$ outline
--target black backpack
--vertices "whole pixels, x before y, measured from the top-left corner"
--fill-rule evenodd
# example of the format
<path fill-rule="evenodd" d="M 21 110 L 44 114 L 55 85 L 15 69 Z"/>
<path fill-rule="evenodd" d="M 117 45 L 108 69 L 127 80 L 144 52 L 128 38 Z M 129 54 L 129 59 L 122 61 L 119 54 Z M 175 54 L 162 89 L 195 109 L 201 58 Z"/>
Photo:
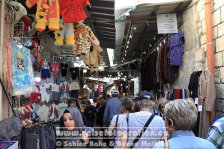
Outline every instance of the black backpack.
<path fill-rule="evenodd" d="M 96 110 L 94 106 L 90 105 L 91 106 L 87 106 L 84 111 L 84 113 L 87 119 L 95 119 L 96 117 Z"/>

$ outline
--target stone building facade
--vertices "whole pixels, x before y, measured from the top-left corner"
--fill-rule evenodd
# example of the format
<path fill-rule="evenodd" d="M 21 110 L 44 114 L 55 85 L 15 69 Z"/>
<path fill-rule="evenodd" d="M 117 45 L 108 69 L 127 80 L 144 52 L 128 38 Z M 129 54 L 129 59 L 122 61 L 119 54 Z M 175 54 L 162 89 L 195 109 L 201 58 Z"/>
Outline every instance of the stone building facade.
<path fill-rule="evenodd" d="M 179 76 L 177 80 L 174 84 L 176 86 L 183 87 L 187 88 L 188 86 L 190 76 L 193 71 L 198 70 L 203 70 L 207 68 L 206 59 L 206 32 L 204 0 L 192 0 L 191 4 L 188 7 L 180 17 L 181 21 L 182 19 L 182 24 L 179 30 L 185 32 L 185 44 L 184 59 L 182 67 L 181 65 Z M 212 8 L 213 14 L 213 42 L 214 48 L 215 74 L 214 78 L 215 80 L 217 97 L 216 95 L 216 112 L 217 116 L 224 116 L 224 0 L 213 0 L 213 4 Z"/>

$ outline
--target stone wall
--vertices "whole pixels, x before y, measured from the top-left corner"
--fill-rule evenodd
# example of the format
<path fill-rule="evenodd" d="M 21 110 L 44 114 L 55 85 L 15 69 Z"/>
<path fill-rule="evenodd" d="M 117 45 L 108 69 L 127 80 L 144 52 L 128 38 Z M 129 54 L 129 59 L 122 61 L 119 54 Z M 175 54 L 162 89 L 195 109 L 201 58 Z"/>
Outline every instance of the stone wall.
<path fill-rule="evenodd" d="M 224 59 L 223 61 L 224 55 L 224 1 L 222 0 L 214 0 L 213 5 L 213 21 L 214 39 L 215 57 L 215 79 L 216 85 L 217 101 L 216 108 L 218 117 L 219 116 L 224 116 Z"/>
<path fill-rule="evenodd" d="M 190 8 L 185 11 L 182 16 L 183 21 L 183 25 L 180 27 L 180 31 L 183 31 L 185 34 L 185 49 L 183 65 L 181 66 L 180 71 L 179 77 L 174 84 L 176 86 L 187 87 L 188 85 L 190 75 L 194 70 L 203 69 L 206 67 L 205 53 L 206 47 L 206 38 L 205 19 L 204 0 L 193 0 L 190 5 Z M 215 78 L 217 98 L 216 103 L 216 111 L 218 116 L 224 116 L 224 59 L 223 61 L 224 55 L 224 0 L 213 0 L 213 25 L 214 47 L 215 53 L 214 57 L 215 61 Z"/>

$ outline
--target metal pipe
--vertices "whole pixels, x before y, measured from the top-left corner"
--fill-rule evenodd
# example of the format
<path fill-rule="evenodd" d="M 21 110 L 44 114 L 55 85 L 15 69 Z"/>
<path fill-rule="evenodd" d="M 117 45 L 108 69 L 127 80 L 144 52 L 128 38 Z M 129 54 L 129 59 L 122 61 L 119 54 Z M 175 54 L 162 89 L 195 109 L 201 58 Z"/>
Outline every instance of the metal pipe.
<path fill-rule="evenodd" d="M 2 65 L 3 67 L 2 63 L 3 65 L 2 58 L 3 60 L 2 54 L 3 56 L 3 50 L 2 52 L 3 48 L 4 30 L 4 24 L 5 20 L 4 22 L 5 10 L 4 12 L 5 8 L 5 0 L 1 0 L 1 17 L 0 15 L 1 19 L 1 25 L 0 32 L 1 30 L 0 37 L 0 78 L 2 78 L 2 70 L 3 72 L 2 68 L 3 70 Z M 0 113 L 0 120 L 4 119 L 3 118 L 3 104 L 2 106 L 3 101 L 2 86 L 0 86 L 0 110 L 1 108 Z"/>
<path fill-rule="evenodd" d="M 212 0 L 205 0 L 204 7 L 205 5 L 205 18 L 206 34 L 206 48 L 207 64 L 208 69 L 212 74 L 214 78 L 214 53 L 213 40 L 213 36 L 212 19 Z M 210 124 L 212 124 L 215 117 L 215 105 L 213 109 L 210 113 L 209 120 L 210 118 Z"/>

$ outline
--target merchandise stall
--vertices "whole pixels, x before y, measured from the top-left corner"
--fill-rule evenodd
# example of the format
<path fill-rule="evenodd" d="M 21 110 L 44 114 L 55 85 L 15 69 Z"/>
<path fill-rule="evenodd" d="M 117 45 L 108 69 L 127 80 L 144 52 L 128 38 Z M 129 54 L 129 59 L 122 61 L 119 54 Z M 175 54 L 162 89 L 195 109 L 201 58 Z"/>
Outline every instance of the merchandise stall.
<path fill-rule="evenodd" d="M 67 9 L 68 4 L 53 0 L 51 4 L 36 3 L 28 0 L 26 2 L 10 1 L 6 1 L 5 19 L 4 26 L 5 28 L 2 53 L 3 57 L 3 74 L 1 80 L 4 93 L 3 105 L 5 118 L 10 117 L 5 121 L 1 121 L 1 126 L 5 125 L 7 121 L 11 121 L 13 116 L 19 117 L 18 123 L 18 130 L 22 131 L 22 139 L 21 148 L 39 148 L 44 143 L 38 144 L 38 141 L 43 140 L 49 143 L 51 139 L 55 139 L 55 126 L 59 121 L 64 111 L 68 106 L 68 100 L 73 99 L 80 100 L 89 98 L 89 94 L 88 90 L 85 86 L 85 74 L 87 70 L 91 73 L 97 73 L 100 63 L 102 63 L 102 58 L 101 54 L 103 50 L 100 46 L 100 42 L 96 37 L 90 27 L 83 22 L 87 18 L 81 1 L 80 5 L 72 4 L 73 8 L 80 7 L 80 13 L 77 13 L 72 19 L 68 13 L 64 13 Z M 72 56 L 65 56 L 58 52 L 63 45 L 72 49 Z M 43 129 L 49 129 L 48 133 L 45 138 L 40 136 Z M 84 5 L 90 7 L 89 1 L 85 1 Z M 29 10 L 37 4 L 37 10 Z M 102 92 L 103 87 L 99 85 L 99 92 Z M 3 140 L 9 141 L 12 138 L 3 138 Z M 49 14 L 50 11 L 55 11 L 55 14 Z M 47 138 L 48 135 L 54 137 L 52 138 Z M 54 149 L 55 142 L 52 146 Z M 50 36 L 51 40 L 48 39 Z M 30 146 L 30 141 L 32 145 Z"/>

